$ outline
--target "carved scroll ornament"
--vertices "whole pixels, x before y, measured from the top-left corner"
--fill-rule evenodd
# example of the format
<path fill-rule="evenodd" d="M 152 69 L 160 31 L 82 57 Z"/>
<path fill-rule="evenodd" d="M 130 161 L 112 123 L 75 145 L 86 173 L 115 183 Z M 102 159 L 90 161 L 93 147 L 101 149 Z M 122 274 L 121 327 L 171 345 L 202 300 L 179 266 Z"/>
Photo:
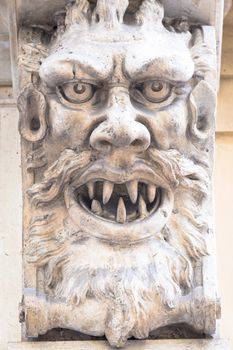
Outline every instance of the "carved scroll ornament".
<path fill-rule="evenodd" d="M 22 91 L 18 100 L 23 151 L 23 170 L 25 194 L 24 216 L 24 297 L 21 314 L 26 337 L 37 337 L 54 328 L 63 328 L 94 336 L 106 336 L 112 346 L 123 347 L 129 337 L 145 338 L 155 331 L 178 324 L 191 327 L 198 334 L 213 334 L 219 308 L 209 267 L 214 256 L 211 246 L 213 239 L 211 196 L 212 155 L 215 111 L 215 53 L 211 27 L 203 27 L 183 19 L 165 18 L 162 4 L 155 0 L 144 0 L 136 9 L 126 0 L 98 0 L 96 4 L 85 0 L 76 0 L 54 17 L 57 22 L 56 28 L 22 27 L 20 33 L 20 63 Z M 206 42 L 206 34 L 212 41 Z"/>

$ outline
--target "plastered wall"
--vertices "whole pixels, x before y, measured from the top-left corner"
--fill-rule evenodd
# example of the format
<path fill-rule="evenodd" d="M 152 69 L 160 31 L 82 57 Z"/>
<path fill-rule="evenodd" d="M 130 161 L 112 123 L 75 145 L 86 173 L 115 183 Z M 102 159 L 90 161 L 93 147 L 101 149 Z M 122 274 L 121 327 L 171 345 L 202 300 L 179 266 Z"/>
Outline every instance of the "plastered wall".
<path fill-rule="evenodd" d="M 218 100 L 218 112 L 217 123 L 216 146 L 215 179 L 215 201 L 216 221 L 217 243 L 218 273 L 219 290 L 222 301 L 222 320 L 220 324 L 221 336 L 230 338 L 232 350 L 233 348 L 233 257 L 233 9 L 232 7 L 225 21 L 223 40 L 220 90 Z"/>
<path fill-rule="evenodd" d="M 222 303 L 222 319 L 220 324 L 221 336 L 231 339 L 231 347 L 233 348 L 233 280 L 233 133 L 231 134 L 218 134 L 216 140 L 216 152 L 215 175 L 215 200 L 216 222 L 217 241 L 218 277 L 219 291 Z"/>
<path fill-rule="evenodd" d="M 18 114 L 16 108 L 2 108 L 0 105 L 0 350 L 5 350 L 7 341 L 16 341 L 20 339 L 20 327 L 18 321 L 18 304 L 21 298 L 21 240 L 22 236 L 21 223 L 21 214 L 22 208 L 21 197 L 21 180 L 20 157 L 20 147 L 19 136 L 17 130 L 17 122 Z"/>

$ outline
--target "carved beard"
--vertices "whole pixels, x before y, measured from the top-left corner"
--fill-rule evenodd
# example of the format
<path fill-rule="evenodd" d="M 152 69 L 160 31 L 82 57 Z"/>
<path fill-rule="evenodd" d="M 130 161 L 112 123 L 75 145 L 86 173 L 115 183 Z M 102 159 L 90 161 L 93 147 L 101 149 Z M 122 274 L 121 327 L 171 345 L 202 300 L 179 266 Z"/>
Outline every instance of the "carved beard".
<path fill-rule="evenodd" d="M 47 210 L 45 205 L 56 204 L 54 213 L 35 217 L 31 226 L 26 253 L 29 261 L 44 269 L 46 294 L 53 296 L 54 300 L 77 306 L 81 305 L 91 299 L 95 299 L 106 311 L 106 317 L 105 334 L 112 345 L 124 344 L 128 337 L 145 338 L 152 329 L 150 324 L 156 324 L 157 328 L 166 324 L 159 323 L 161 313 L 169 313 L 178 299 L 183 295 L 187 295 L 195 285 L 193 275 L 195 262 L 207 253 L 204 235 L 208 229 L 201 215 L 209 178 L 204 166 L 196 164 L 175 150 L 165 151 L 150 149 L 149 154 L 151 165 L 173 190 L 175 199 L 173 211 L 162 230 L 148 239 L 128 244 L 103 241 L 96 238 L 89 232 L 83 232 L 73 225 L 64 208 L 62 196 L 64 188 L 71 180 L 75 173 L 75 177 L 90 165 L 91 153 L 87 151 L 78 154 L 71 150 L 65 150 L 57 161 L 46 171 L 44 179 L 41 183 L 34 185 L 29 191 L 32 200 L 37 206 L 42 205 L 43 212 Z M 158 320 L 151 322 L 151 309 L 158 315 Z M 143 229 L 143 220 L 141 224 Z"/>

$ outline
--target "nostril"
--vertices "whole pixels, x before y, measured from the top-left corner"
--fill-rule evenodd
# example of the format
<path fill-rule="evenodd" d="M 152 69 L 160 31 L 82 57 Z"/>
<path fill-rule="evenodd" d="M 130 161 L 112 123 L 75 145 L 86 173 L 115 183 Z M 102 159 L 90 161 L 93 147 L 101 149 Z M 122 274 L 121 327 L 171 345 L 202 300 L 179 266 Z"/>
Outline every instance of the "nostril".
<path fill-rule="evenodd" d="M 134 140 L 131 144 L 131 146 L 137 147 L 141 147 L 145 144 L 144 143 L 142 140 L 138 139 Z"/>
<path fill-rule="evenodd" d="M 102 146 L 106 147 L 109 146 L 107 147 L 111 146 L 111 143 L 110 142 L 106 140 L 101 140 L 103 141 L 99 141 L 99 145 Z"/>
<path fill-rule="evenodd" d="M 97 150 L 102 150 L 100 149 L 105 150 L 110 149 L 112 145 L 111 142 L 110 142 L 106 140 L 98 140 L 98 141 L 94 143 L 94 148 L 99 149 Z"/>

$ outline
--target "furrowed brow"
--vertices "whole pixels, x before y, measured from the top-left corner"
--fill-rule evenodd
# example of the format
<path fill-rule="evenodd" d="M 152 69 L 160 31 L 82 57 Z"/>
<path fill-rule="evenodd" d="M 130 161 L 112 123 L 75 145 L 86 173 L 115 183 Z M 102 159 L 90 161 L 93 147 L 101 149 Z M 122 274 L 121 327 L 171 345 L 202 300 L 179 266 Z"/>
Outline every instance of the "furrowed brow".
<path fill-rule="evenodd" d="M 190 60 L 185 61 L 184 59 L 179 62 L 176 58 L 167 57 L 158 57 L 145 62 L 139 63 L 136 65 L 129 64 L 129 62 L 126 63 L 125 70 L 130 78 L 134 81 L 143 81 L 151 79 L 157 79 L 173 81 L 179 81 L 183 82 L 187 81 L 192 78 L 194 71 L 194 63 Z"/>
<path fill-rule="evenodd" d="M 74 57 L 70 57 L 64 58 L 60 57 L 58 60 L 56 55 L 48 57 L 43 63 L 40 68 L 40 76 L 43 82 L 47 85 L 51 87 L 59 85 L 67 81 L 74 80 L 88 80 L 97 82 L 106 80 L 109 76 L 111 74 L 112 66 L 111 62 L 107 65 L 94 59 L 90 60 Z"/>

